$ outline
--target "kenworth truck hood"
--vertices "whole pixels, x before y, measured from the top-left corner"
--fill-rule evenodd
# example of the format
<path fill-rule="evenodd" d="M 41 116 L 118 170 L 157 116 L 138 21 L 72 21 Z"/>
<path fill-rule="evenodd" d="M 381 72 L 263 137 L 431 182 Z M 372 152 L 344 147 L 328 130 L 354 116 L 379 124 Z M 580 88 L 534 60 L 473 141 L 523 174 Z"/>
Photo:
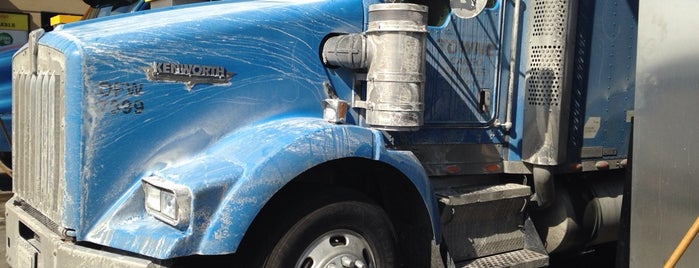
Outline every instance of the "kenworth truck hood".
<path fill-rule="evenodd" d="M 39 65 L 50 69 L 39 72 L 46 78 L 43 86 L 64 82 L 64 93 L 29 102 L 22 108 L 32 115 L 46 112 L 46 106 L 63 105 L 54 112 L 64 119 L 39 118 L 49 123 L 29 126 L 53 133 L 61 130 L 63 134 L 36 133 L 40 138 L 19 140 L 37 149 L 53 141 L 63 150 L 60 154 L 36 156 L 55 162 L 47 175 L 45 164 L 19 178 L 18 197 L 75 236 L 77 241 L 87 241 L 159 258 L 166 258 L 204 252 L 196 247 L 205 227 L 177 229 L 153 218 L 144 209 L 141 179 L 177 165 L 198 159 L 211 160 L 212 170 L 203 170 L 192 179 L 205 181 L 212 176 L 235 178 L 242 169 L 230 168 L 227 174 L 216 173 L 214 165 L 242 166 L 235 161 L 248 161 L 243 155 L 225 159 L 208 159 L 206 154 L 215 150 L 238 132 L 285 118 L 322 118 L 321 100 L 327 98 L 322 87 L 327 76 L 319 58 L 319 48 L 323 38 L 331 32 L 361 32 L 365 5 L 359 0 L 283 1 L 213 2 L 175 7 L 73 23 L 46 34 L 39 41 Z M 133 232 L 161 232 L 160 241 L 121 241 L 111 229 L 114 225 L 124 229 L 150 226 L 148 230 L 142 228 Z M 218 181 L 217 192 L 208 196 L 214 210 L 230 184 Z M 43 159 L 26 159 L 18 169 L 28 170 Z M 57 62 L 42 63 L 41 54 L 54 56 Z M 31 58 L 31 46 L 14 59 Z M 129 218 L 111 218 L 117 211 L 128 211 Z M 20 152 L 22 159 L 31 153 Z"/>

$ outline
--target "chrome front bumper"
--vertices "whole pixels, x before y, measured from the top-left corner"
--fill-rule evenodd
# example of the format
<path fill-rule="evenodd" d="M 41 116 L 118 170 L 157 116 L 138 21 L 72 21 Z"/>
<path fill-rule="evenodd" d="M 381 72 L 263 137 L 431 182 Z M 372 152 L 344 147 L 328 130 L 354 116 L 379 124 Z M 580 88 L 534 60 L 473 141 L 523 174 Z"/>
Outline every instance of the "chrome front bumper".
<path fill-rule="evenodd" d="M 60 236 L 56 234 L 18 206 L 14 204 L 15 198 L 11 198 L 6 204 L 6 233 L 7 261 L 13 268 L 62 267 L 151 267 L 163 267 L 147 259 L 113 253 L 80 246 L 72 242 L 62 240 Z"/>

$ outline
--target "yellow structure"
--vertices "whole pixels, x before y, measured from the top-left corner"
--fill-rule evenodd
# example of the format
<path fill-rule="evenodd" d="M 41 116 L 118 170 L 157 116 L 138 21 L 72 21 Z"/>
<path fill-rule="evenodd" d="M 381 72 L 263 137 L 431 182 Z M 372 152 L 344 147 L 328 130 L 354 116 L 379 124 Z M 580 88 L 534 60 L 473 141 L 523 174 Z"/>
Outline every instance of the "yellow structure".
<path fill-rule="evenodd" d="M 72 15 L 59 15 L 52 17 L 50 20 L 50 24 L 51 26 L 55 26 L 59 24 L 64 24 L 81 20 L 82 16 Z"/>

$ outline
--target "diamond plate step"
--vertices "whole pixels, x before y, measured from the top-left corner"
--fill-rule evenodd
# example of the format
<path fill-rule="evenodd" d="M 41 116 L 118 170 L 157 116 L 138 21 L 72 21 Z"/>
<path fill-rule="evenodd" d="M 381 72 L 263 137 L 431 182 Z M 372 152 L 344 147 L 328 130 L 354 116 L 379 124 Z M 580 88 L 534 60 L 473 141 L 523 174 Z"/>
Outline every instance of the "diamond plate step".
<path fill-rule="evenodd" d="M 524 268 L 531 268 L 548 266 L 549 262 L 549 258 L 547 255 L 526 249 L 519 250 L 480 258 L 456 264 L 456 267 L 463 268 L 496 268 L 501 267 Z"/>
<path fill-rule="evenodd" d="M 441 215 L 442 231 L 445 243 L 452 258 L 457 262 L 524 249 L 525 235 L 522 228 L 525 218 L 523 210 L 530 196 L 530 186 L 515 184 L 503 184 L 499 185 L 443 189 L 435 193 L 440 197 L 439 201 L 445 205 Z"/>

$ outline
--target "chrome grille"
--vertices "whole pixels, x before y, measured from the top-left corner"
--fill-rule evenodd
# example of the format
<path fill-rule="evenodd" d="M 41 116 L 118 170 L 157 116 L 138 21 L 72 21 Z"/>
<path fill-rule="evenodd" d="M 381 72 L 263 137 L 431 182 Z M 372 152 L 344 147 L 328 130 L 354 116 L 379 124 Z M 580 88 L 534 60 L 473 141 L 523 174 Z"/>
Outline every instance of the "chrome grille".
<path fill-rule="evenodd" d="M 56 50 L 45 46 L 39 46 L 34 53 L 29 49 L 25 49 L 16 55 L 13 61 L 13 114 L 14 118 L 13 135 L 13 161 L 14 173 L 13 190 L 17 196 L 54 222 L 61 222 L 65 176 L 64 170 L 65 134 L 64 128 L 65 116 L 64 54 Z"/>

